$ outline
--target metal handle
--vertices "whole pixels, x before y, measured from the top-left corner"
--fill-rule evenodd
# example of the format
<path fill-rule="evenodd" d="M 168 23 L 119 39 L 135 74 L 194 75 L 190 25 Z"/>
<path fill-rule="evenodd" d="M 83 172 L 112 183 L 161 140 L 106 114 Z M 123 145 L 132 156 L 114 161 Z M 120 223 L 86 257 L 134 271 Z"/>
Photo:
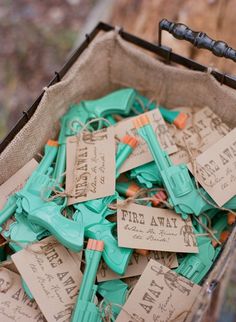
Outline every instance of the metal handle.
<path fill-rule="evenodd" d="M 175 23 L 171 22 L 166 19 L 162 19 L 159 24 L 159 44 L 161 47 L 161 42 L 162 30 L 166 30 L 176 38 L 180 40 L 185 40 L 191 43 L 196 47 L 206 49 L 212 52 L 216 56 L 220 57 L 224 57 L 233 60 L 235 63 L 236 59 L 236 51 L 232 48 L 227 45 L 224 41 L 216 41 L 209 37 L 206 33 L 193 31 L 185 25 L 180 23 Z"/>

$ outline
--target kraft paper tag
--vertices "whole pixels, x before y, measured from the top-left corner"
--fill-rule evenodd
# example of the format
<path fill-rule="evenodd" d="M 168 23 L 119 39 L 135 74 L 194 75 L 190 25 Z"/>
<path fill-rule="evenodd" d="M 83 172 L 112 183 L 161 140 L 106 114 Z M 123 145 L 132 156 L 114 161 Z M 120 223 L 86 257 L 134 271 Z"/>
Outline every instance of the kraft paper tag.
<path fill-rule="evenodd" d="M 178 321 L 179 322 L 184 321 L 193 304 L 201 289 L 201 287 L 193 283 L 189 280 L 181 276 L 170 270 L 170 269 L 151 259 L 124 306 L 117 318 L 115 322 L 127 322 L 134 321 L 147 322 L 151 321 L 158 322 Z"/>
<path fill-rule="evenodd" d="M 21 276 L 7 269 L 1 268 L 0 275 L 0 321 L 5 322 L 10 322 L 14 321 L 21 322 L 30 322 L 34 321 L 47 322 L 40 310 L 37 304 L 34 300 L 30 300 L 24 290 L 21 283 Z"/>
<path fill-rule="evenodd" d="M 236 128 L 235 128 L 219 141 L 213 145 L 200 155 L 196 158 L 197 172 L 197 179 L 203 187 L 218 205 L 219 206 L 223 205 L 233 197 L 236 195 Z M 191 167 L 189 164 L 189 170 Z"/>
<path fill-rule="evenodd" d="M 140 254 L 134 253 L 124 275 L 121 276 L 115 273 L 111 270 L 107 266 L 104 261 L 102 261 L 98 271 L 97 277 L 97 281 L 100 282 L 104 281 L 130 277 L 137 276 L 141 275 L 149 261 L 152 258 L 156 260 L 160 263 L 166 266 L 171 268 L 175 268 L 178 267 L 178 263 L 176 253 L 166 252 L 151 251 L 149 255 L 145 256 L 141 256 Z"/>
<path fill-rule="evenodd" d="M 120 209 L 118 208 L 117 214 L 118 234 L 118 243 L 120 247 L 125 247 L 137 249 L 143 249 L 164 251 L 173 252 L 178 252 L 197 253 L 198 249 L 193 229 L 192 223 L 190 217 L 188 220 L 184 220 L 172 210 L 145 206 L 132 203 Z"/>
<path fill-rule="evenodd" d="M 22 189 L 26 182 L 29 177 L 35 169 L 37 167 L 38 163 L 34 158 L 27 163 L 11 177 L 4 183 L 0 186 L 0 210 L 3 208 L 9 197 L 21 189 Z"/>
<path fill-rule="evenodd" d="M 80 270 L 80 262 L 75 262 L 76 256 L 72 257 L 69 251 L 55 240 L 52 236 L 51 236 L 32 246 L 35 252 L 25 249 L 12 255 L 12 259 L 33 295 L 41 310 L 46 318 L 49 322 L 58 321 L 69 322 L 77 296 L 79 288 L 82 278 L 82 274 Z"/>
<path fill-rule="evenodd" d="M 120 122 L 115 125 L 115 133 L 120 140 L 127 134 L 133 136 L 137 138 L 139 142 L 138 146 L 134 149 L 133 153 L 128 157 L 126 161 L 120 169 L 120 173 L 122 173 L 139 166 L 149 162 L 153 161 L 153 158 L 150 152 L 146 143 L 138 134 L 136 130 L 133 125 L 133 122 L 136 117 L 133 117 L 126 120 Z M 143 114 L 148 116 L 158 139 L 163 149 L 166 150 L 170 155 L 178 150 L 165 122 L 158 108 L 154 110 Z"/>
<path fill-rule="evenodd" d="M 185 129 L 181 130 L 170 128 L 170 131 L 174 137 L 175 141 L 179 148 L 178 152 L 171 155 L 171 159 L 174 164 L 184 163 L 188 163 L 190 161 L 188 153 L 185 146 L 184 139 L 188 146 L 195 157 L 206 150 L 210 146 L 226 135 L 231 129 L 208 107 L 204 107 L 206 108 L 201 109 L 196 112 L 193 111 L 197 109 L 189 109 L 194 112 L 187 115 L 189 116 L 187 123 Z M 182 145 L 184 148 L 180 149 Z"/>
<path fill-rule="evenodd" d="M 69 137 L 67 140 L 67 158 L 66 181 L 66 191 L 74 197 L 68 198 L 68 205 L 80 202 L 99 198 L 115 194 L 115 150 L 114 127 L 109 127 L 98 131 L 90 132 L 83 132 L 77 137 Z"/>

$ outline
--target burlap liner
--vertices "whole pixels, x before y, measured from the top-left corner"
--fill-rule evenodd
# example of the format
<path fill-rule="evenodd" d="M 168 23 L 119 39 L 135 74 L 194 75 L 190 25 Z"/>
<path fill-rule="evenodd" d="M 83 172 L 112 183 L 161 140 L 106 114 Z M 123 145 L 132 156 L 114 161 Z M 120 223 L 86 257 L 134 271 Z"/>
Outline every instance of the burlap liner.
<path fill-rule="evenodd" d="M 34 115 L 3 152 L 0 156 L 0 184 L 12 175 L 36 154 L 40 151 L 48 139 L 57 137 L 59 117 L 67 110 L 69 104 L 77 102 L 83 99 L 94 99 L 102 96 L 113 90 L 127 86 L 136 88 L 150 98 L 155 98 L 161 103 L 172 108 L 180 106 L 208 106 L 220 116 L 230 126 L 236 126 L 236 91 L 221 85 L 208 73 L 203 73 L 165 65 L 138 48 L 121 39 L 116 32 L 110 32 L 96 38 L 83 53 L 60 83 L 47 88 L 40 104 Z M 211 298 L 211 292 L 209 286 L 211 281 L 220 278 L 229 263 L 231 252 L 235 246 L 236 230 L 234 229 L 219 259 L 204 284 L 200 295 L 195 303 L 188 320 L 197 321 L 201 318 Z"/>

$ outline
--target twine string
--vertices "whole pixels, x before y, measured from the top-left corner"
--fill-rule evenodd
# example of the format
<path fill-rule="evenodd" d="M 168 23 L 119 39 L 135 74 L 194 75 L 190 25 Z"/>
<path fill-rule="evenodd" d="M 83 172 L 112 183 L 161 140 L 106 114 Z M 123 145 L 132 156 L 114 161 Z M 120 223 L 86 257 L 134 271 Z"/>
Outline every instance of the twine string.
<path fill-rule="evenodd" d="M 88 126 L 92 124 L 93 123 L 95 123 L 101 121 L 105 122 L 109 127 L 112 126 L 111 122 L 105 118 L 103 117 L 98 117 L 93 119 L 92 119 L 85 123 L 81 129 L 77 134 L 77 136 L 80 136 L 80 134 L 86 131 L 88 131 Z M 92 132 L 94 131 L 93 129 Z"/>
<path fill-rule="evenodd" d="M 138 319 L 121 305 L 117 303 L 108 302 L 104 299 L 100 302 L 99 306 L 99 310 L 101 317 L 102 321 L 105 322 L 115 321 L 115 318 L 112 311 L 112 307 L 115 307 L 113 306 L 120 308 L 121 310 L 122 311 L 127 314 L 132 321 L 136 322 L 140 322 L 140 319 Z M 182 311 L 178 314 L 172 319 L 171 318 L 170 322 L 175 322 L 179 321 L 180 318 L 183 318 L 183 315 L 190 313 L 190 310 L 185 310 L 183 311 Z M 104 305 L 105 302 L 105 307 Z"/>
<path fill-rule="evenodd" d="M 127 207 L 130 203 L 135 203 L 141 201 L 147 201 L 147 202 L 155 200 L 155 201 L 159 201 L 164 204 L 167 208 L 172 209 L 174 208 L 166 201 L 164 200 L 159 196 L 159 197 L 154 196 L 148 197 L 149 193 L 153 192 L 154 191 L 156 192 L 161 191 L 165 191 L 165 189 L 161 188 L 154 188 L 150 189 L 144 188 L 139 189 L 134 195 L 123 200 L 115 204 L 111 204 L 107 206 L 111 209 L 114 210 L 115 210 Z"/>
<path fill-rule="evenodd" d="M 210 217 L 204 212 L 200 215 L 203 216 L 207 219 L 208 225 L 207 225 L 211 230 L 212 228 L 212 222 Z"/>
<path fill-rule="evenodd" d="M 164 257 L 164 265 L 169 268 L 171 268 L 173 263 L 175 259 L 175 255 L 173 252 L 171 255 Z"/>
<path fill-rule="evenodd" d="M 194 218 L 203 229 L 204 227 L 205 232 L 206 230 L 210 236 L 220 245 L 222 244 L 215 235 L 214 232 L 215 231 L 213 231 L 200 221 L 198 217 L 197 219 L 197 216 L 193 215 Z M 204 234 L 195 234 L 196 236 L 200 236 L 203 235 L 204 237 Z"/>
<path fill-rule="evenodd" d="M 193 155 L 193 153 L 192 149 L 189 145 L 184 137 L 183 136 L 184 148 L 188 155 L 193 171 L 194 180 L 196 185 L 197 191 L 199 194 L 204 200 L 208 204 L 220 210 L 223 210 L 228 211 L 236 215 L 236 213 L 233 211 L 229 209 L 223 207 L 219 207 L 219 206 L 212 202 L 207 198 L 205 196 L 201 191 L 200 188 L 198 181 L 198 175 L 199 171 L 198 171 L 196 159 Z M 201 152 L 200 148 L 203 144 L 203 139 L 199 131 L 197 131 L 196 126 L 196 114 L 192 109 L 192 126 L 194 130 L 194 133 L 196 133 L 198 137 L 198 144 L 195 150 Z M 194 217 L 196 221 L 197 221 L 199 225 L 201 225 L 216 242 L 221 245 L 221 243 L 215 235 L 210 226 L 210 228 L 209 228 L 205 225 L 195 216 Z M 209 222 L 209 218 L 208 216 L 208 220 Z"/>
<path fill-rule="evenodd" d="M 132 321 L 137 322 L 141 322 L 130 313 L 121 305 L 117 303 L 108 302 L 104 299 L 100 302 L 99 307 L 99 311 L 103 322 L 115 321 L 115 318 L 112 311 L 112 307 L 114 307 L 114 306 L 119 308 L 129 316 Z M 105 302 L 105 307 L 104 305 Z M 105 313 L 105 317 L 104 315 Z"/>
<path fill-rule="evenodd" d="M 150 110 L 150 106 L 153 102 L 156 106 L 156 108 L 159 107 L 159 104 L 158 104 L 156 99 L 153 97 L 150 98 L 146 105 L 143 102 L 139 97 L 136 97 L 135 99 L 140 105 L 143 112 L 143 113 L 151 111 Z M 136 115 L 140 115 L 140 113 L 133 105 L 131 109 Z"/>
<path fill-rule="evenodd" d="M 72 133 L 73 131 L 74 135 L 76 135 L 75 131 L 74 126 L 75 125 L 77 124 L 81 126 L 82 129 L 85 125 L 86 124 L 81 121 L 82 120 L 77 119 L 75 120 L 74 120 L 69 123 L 69 127 Z"/>
<path fill-rule="evenodd" d="M 194 133 L 197 135 L 198 139 L 198 143 L 196 147 L 194 148 L 190 147 L 187 141 L 183 136 L 183 139 L 184 145 L 182 145 L 178 142 L 175 144 L 187 152 L 189 158 L 193 173 L 195 183 L 197 190 L 197 191 L 206 203 L 212 206 L 217 209 L 226 211 L 230 212 L 236 216 L 236 212 L 230 209 L 224 207 L 220 207 L 214 203 L 209 200 L 209 199 L 205 197 L 205 195 L 201 192 L 200 187 L 198 180 L 199 169 L 198 166 L 199 166 L 196 161 L 196 157 L 193 156 L 193 151 L 196 152 L 200 153 L 203 151 L 200 149 L 203 145 L 203 138 L 198 130 L 197 131 L 196 124 L 196 113 L 193 107 L 191 112 L 192 116 L 192 126 L 194 130 Z M 176 127 L 173 127 L 175 131 L 178 131 Z"/>
<path fill-rule="evenodd" d="M 136 101 L 138 102 L 141 107 L 141 108 L 143 112 L 144 113 L 148 111 L 147 106 L 145 106 L 141 99 L 138 97 L 136 97 L 135 100 Z M 137 115 L 141 114 L 140 113 L 138 110 L 137 111 L 133 105 L 132 107 L 132 111 Z"/>
<path fill-rule="evenodd" d="M 81 130 L 77 133 L 76 137 L 77 141 L 76 148 L 76 158 L 74 163 L 73 174 L 73 183 L 71 188 L 69 192 L 68 190 L 62 188 L 58 190 L 59 184 L 59 182 L 60 178 L 65 176 L 66 172 L 62 173 L 59 177 L 55 179 L 55 184 L 52 186 L 48 187 L 44 187 L 41 192 L 41 197 L 45 202 L 49 202 L 54 200 L 58 198 L 58 197 L 65 198 L 75 198 L 78 196 L 72 192 L 74 192 L 74 191 L 76 176 L 76 165 L 78 161 L 78 154 L 79 138 L 83 132 L 90 132 L 92 135 L 92 132 L 88 131 L 88 126 L 92 124 L 93 123 L 101 121 L 105 122 L 108 126 L 112 125 L 109 120 L 106 119 L 102 117 L 98 117 L 90 120 L 86 123 L 85 124 L 79 120 L 75 120 L 71 122 L 70 122 L 69 126 L 72 132 L 73 131 L 74 131 L 73 125 L 77 123 L 81 126 Z M 45 197 L 45 193 L 49 191 L 53 193 L 50 197 Z M 84 191 L 86 193 L 89 191 L 90 187 L 88 184 Z M 85 175 L 91 176 L 87 171 Z"/>

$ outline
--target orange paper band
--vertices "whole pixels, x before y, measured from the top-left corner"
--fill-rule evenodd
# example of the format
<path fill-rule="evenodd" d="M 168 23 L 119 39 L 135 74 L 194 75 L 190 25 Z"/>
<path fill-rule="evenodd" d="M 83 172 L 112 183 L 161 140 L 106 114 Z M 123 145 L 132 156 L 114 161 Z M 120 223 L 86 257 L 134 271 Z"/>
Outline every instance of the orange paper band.
<path fill-rule="evenodd" d="M 220 235 L 220 239 L 219 239 L 221 243 L 224 243 L 228 238 L 230 234 L 230 232 L 228 231 L 223 231 Z M 212 244 L 214 248 L 218 246 L 218 244 L 216 240 L 212 240 Z"/>
<path fill-rule="evenodd" d="M 155 206 L 159 205 L 160 204 L 163 199 L 163 201 L 167 200 L 167 196 L 165 192 L 163 191 L 159 191 L 158 193 L 153 196 L 152 205 Z"/>
<path fill-rule="evenodd" d="M 222 242 L 222 243 L 226 241 L 228 238 L 230 234 L 230 232 L 228 231 L 223 231 L 220 236 L 220 242 Z"/>
<path fill-rule="evenodd" d="M 181 112 L 175 120 L 174 119 L 174 124 L 175 124 L 177 128 L 182 129 L 184 129 L 186 127 L 186 123 L 188 118 L 188 115 L 182 112 Z"/>
<path fill-rule="evenodd" d="M 137 185 L 134 183 L 132 184 L 128 187 L 128 188 L 126 192 L 126 196 L 131 197 L 138 192 L 141 188 Z"/>
<path fill-rule="evenodd" d="M 53 146 L 57 147 L 59 145 L 58 142 L 59 141 L 49 140 L 47 142 L 48 147 L 49 146 Z"/>
<path fill-rule="evenodd" d="M 233 214 L 229 212 L 227 215 L 227 221 L 229 225 L 230 225 L 234 224 L 236 220 L 236 216 Z"/>
<path fill-rule="evenodd" d="M 138 142 L 138 140 L 134 137 L 127 135 L 120 141 L 123 142 L 125 144 L 130 145 L 133 149 L 137 146 Z"/>
<path fill-rule="evenodd" d="M 135 250 L 136 252 L 137 253 L 143 256 L 148 256 L 150 251 L 149 250 L 141 249 L 137 249 Z"/>
<path fill-rule="evenodd" d="M 104 242 L 100 240 L 89 239 L 88 241 L 87 248 L 88 249 L 94 250 L 102 252 L 104 248 Z"/>
<path fill-rule="evenodd" d="M 140 117 L 136 118 L 133 122 L 134 125 L 137 129 L 144 126 L 151 123 L 150 122 L 150 121 L 147 115 L 141 115 Z"/>
<path fill-rule="evenodd" d="M 212 242 L 211 242 L 213 247 L 216 248 L 218 246 L 218 242 L 216 240 L 212 240 Z"/>

